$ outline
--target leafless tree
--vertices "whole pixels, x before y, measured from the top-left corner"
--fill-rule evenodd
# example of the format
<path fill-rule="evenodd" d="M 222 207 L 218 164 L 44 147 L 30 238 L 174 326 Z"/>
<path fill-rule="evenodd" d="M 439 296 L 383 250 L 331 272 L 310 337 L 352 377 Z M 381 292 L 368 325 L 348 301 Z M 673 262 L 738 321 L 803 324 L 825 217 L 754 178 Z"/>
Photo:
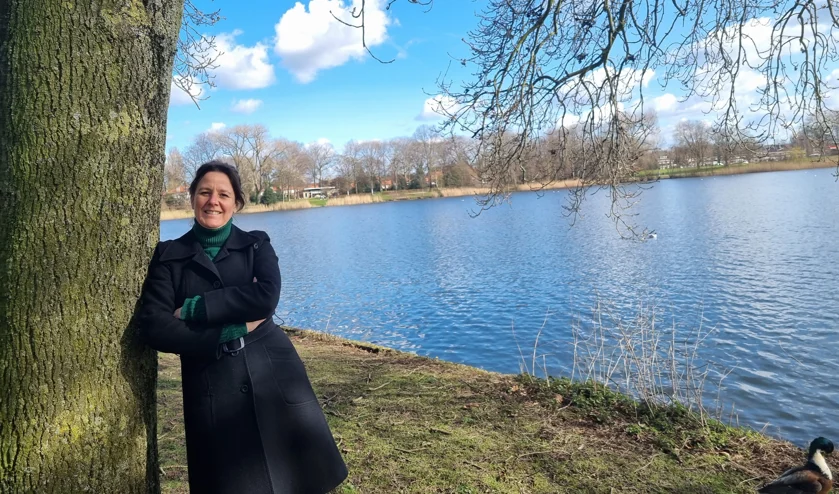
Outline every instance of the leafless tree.
<path fill-rule="evenodd" d="M 676 141 L 684 150 L 688 158 L 687 165 L 695 167 L 700 167 L 706 165 L 706 161 L 711 157 L 713 151 L 712 130 L 710 126 L 704 122 L 697 120 L 686 120 L 678 123 L 675 128 L 674 137 Z"/>
<path fill-rule="evenodd" d="M 386 190 L 385 181 L 389 179 L 392 183 L 391 187 L 396 186 L 396 181 L 391 179 L 391 164 L 394 154 L 395 149 L 391 140 L 387 140 L 378 143 L 379 148 L 378 152 L 380 155 L 380 164 L 381 168 L 377 171 L 379 182 L 382 188 Z"/>
<path fill-rule="evenodd" d="M 805 119 L 800 128 L 797 134 L 803 142 L 809 156 L 821 158 L 831 155 L 830 147 L 836 148 L 838 143 L 836 141 L 839 136 L 839 112 L 830 110 L 824 112 L 821 118 L 811 117 Z"/>
<path fill-rule="evenodd" d="M 332 145 L 328 143 L 313 142 L 306 146 L 305 151 L 308 161 L 308 172 L 313 184 L 320 186 L 325 173 L 334 162 L 335 153 Z"/>
<path fill-rule="evenodd" d="M 460 135 L 454 135 L 449 137 L 440 143 L 441 155 L 441 160 L 444 166 L 453 165 L 460 163 L 471 165 L 474 161 L 477 150 L 476 141 Z"/>
<path fill-rule="evenodd" d="M 387 168 L 385 147 L 380 141 L 365 141 L 360 144 L 360 162 L 362 171 L 367 183 L 365 189 L 369 189 L 372 193 L 377 187 L 381 188 L 381 180 L 386 174 L 386 168 Z"/>
<path fill-rule="evenodd" d="M 440 155 L 440 163 L 442 174 L 442 186 L 447 187 L 455 187 L 474 186 L 475 171 L 473 167 L 476 149 L 472 140 L 463 136 L 454 135 L 439 143 Z"/>
<path fill-rule="evenodd" d="M 435 127 L 428 125 L 421 125 L 415 131 L 412 137 L 415 142 L 413 157 L 417 175 L 417 178 L 422 185 L 425 181 L 430 188 L 432 183 L 432 172 L 438 169 L 439 146 L 438 143 L 442 140 L 439 133 Z"/>
<path fill-rule="evenodd" d="M 204 132 L 195 136 L 192 142 L 186 149 L 183 156 L 185 169 L 185 178 L 190 181 L 194 178 L 197 168 L 202 164 L 221 157 L 222 153 L 222 148 L 218 134 L 213 132 Z"/>
<path fill-rule="evenodd" d="M 306 184 L 307 165 L 308 161 L 302 143 L 280 138 L 274 140 L 272 144 L 273 149 L 272 153 L 273 163 L 270 179 L 270 184 L 277 187 L 283 191 L 282 195 L 284 200 L 292 195 L 291 190 L 296 192 L 303 188 Z"/>
<path fill-rule="evenodd" d="M 750 140 L 745 136 L 735 139 L 725 133 L 724 131 L 714 130 L 711 135 L 712 148 L 712 152 L 718 163 L 722 165 L 729 165 L 735 162 L 736 159 L 744 159 L 751 158 L 758 154 L 761 147 L 755 140 Z"/>
<path fill-rule="evenodd" d="M 175 146 L 168 152 L 164 166 L 164 191 L 168 191 L 186 183 L 186 174 L 183 156 Z"/>
<path fill-rule="evenodd" d="M 345 145 L 342 155 L 337 157 L 336 162 L 338 170 L 338 174 L 346 180 L 347 188 L 347 193 L 351 188 L 358 194 L 358 181 L 361 170 L 361 147 L 358 142 L 354 140 L 350 140 Z"/>
<path fill-rule="evenodd" d="M 215 133 L 213 137 L 217 141 L 219 148 L 219 154 L 227 161 L 234 165 L 238 169 L 243 185 L 253 183 L 252 171 L 253 167 L 250 161 L 250 151 L 248 142 L 248 138 L 251 130 L 249 125 L 238 125 L 230 128 L 226 128 Z M 253 190 L 245 189 L 246 200 L 249 200 Z"/>
<path fill-rule="evenodd" d="M 246 151 L 248 158 L 244 163 L 248 169 L 245 175 L 249 180 L 244 184 L 259 199 L 270 184 L 270 180 L 276 161 L 275 152 L 279 150 L 272 143 L 268 129 L 263 124 L 243 126 Z"/>
<path fill-rule="evenodd" d="M 389 142 L 391 149 L 391 156 L 389 164 L 389 171 L 394 182 L 394 189 L 399 190 L 401 181 L 406 186 L 410 181 L 410 177 L 412 170 L 411 148 L 413 144 L 411 138 L 393 138 Z"/>
<path fill-rule="evenodd" d="M 249 197 L 253 196 L 258 201 L 270 183 L 278 163 L 279 155 L 285 148 L 272 141 L 269 131 L 263 124 L 241 124 L 218 132 L 208 134 L 209 140 L 217 144 L 217 153 L 229 159 L 237 168 L 241 177 L 243 187 Z"/>

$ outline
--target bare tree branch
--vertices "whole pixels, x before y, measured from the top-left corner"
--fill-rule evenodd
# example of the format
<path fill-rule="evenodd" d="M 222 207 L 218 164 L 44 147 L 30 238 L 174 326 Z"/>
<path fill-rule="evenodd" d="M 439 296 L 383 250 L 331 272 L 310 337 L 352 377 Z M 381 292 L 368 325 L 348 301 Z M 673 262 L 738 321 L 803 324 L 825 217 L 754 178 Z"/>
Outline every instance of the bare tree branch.
<path fill-rule="evenodd" d="M 182 90 L 200 107 L 199 102 L 207 98 L 202 96 L 204 87 L 215 87 L 213 80 L 212 70 L 217 68 L 216 62 L 222 53 L 218 51 L 214 36 L 207 36 L 201 33 L 200 29 L 205 26 L 212 26 L 222 19 L 218 10 L 210 12 L 201 11 L 191 0 L 185 0 L 184 10 L 178 42 L 174 65 L 174 83 L 176 87 Z"/>
<path fill-rule="evenodd" d="M 637 188 L 622 185 L 631 177 L 652 130 L 647 119 L 646 86 L 655 76 L 662 87 L 678 86 L 686 100 L 699 101 L 716 120 L 711 129 L 720 142 L 749 143 L 788 138 L 793 131 L 814 132 L 814 139 L 836 143 L 830 96 L 838 87 L 831 73 L 839 61 L 839 21 L 833 0 L 650 0 L 488 0 L 477 25 L 463 41 L 470 55 L 453 59 L 472 70 L 468 81 L 455 83 L 447 72 L 439 78 L 439 93 L 456 103 L 443 109 L 445 131 L 471 135 L 480 143 L 478 166 L 481 178 L 492 190 L 478 205 L 489 208 L 504 198 L 521 174 L 543 185 L 567 176 L 568 168 L 581 187 L 572 195 L 569 212 L 576 215 L 589 187 L 609 188 L 614 205 L 612 215 L 617 225 L 632 233 L 634 226 L 620 218 L 637 198 Z M 545 141 L 551 142 L 551 158 L 531 167 Z M 353 11 L 354 26 L 364 30 L 364 8 L 370 4 L 361 3 L 361 11 Z"/>

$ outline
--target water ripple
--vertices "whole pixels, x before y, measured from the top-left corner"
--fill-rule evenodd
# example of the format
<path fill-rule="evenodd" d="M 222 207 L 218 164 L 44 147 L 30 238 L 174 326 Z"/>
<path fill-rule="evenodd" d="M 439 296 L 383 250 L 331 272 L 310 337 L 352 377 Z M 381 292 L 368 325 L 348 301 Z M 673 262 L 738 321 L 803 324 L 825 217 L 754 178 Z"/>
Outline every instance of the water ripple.
<path fill-rule="evenodd" d="M 550 373 L 569 373 L 573 365 L 571 324 L 588 319 L 599 300 L 628 321 L 644 305 L 660 309 L 660 324 L 690 339 L 700 327 L 711 332 L 697 357 L 730 372 L 719 392 L 726 411 L 734 403 L 732 419 L 803 444 L 819 434 L 839 439 L 839 427 L 830 413 L 839 406 L 839 394 L 831 391 L 832 376 L 838 375 L 839 269 L 839 191 L 828 170 L 734 176 L 705 181 L 689 179 L 665 181 L 642 194 L 637 220 L 658 232 L 658 239 L 640 244 L 621 240 L 606 215 L 608 200 L 601 193 L 586 200 L 584 215 L 572 228 L 564 214 L 565 194 L 515 194 L 511 203 L 469 218 L 469 203 L 458 198 L 239 216 L 236 221 L 241 228 L 267 230 L 280 258 L 284 285 L 278 313 L 287 324 L 317 329 L 501 372 L 520 372 L 522 360 L 531 365 L 534 343 L 540 331 L 538 351 Z M 189 228 L 188 220 L 162 222 L 161 237 L 174 238 Z"/>

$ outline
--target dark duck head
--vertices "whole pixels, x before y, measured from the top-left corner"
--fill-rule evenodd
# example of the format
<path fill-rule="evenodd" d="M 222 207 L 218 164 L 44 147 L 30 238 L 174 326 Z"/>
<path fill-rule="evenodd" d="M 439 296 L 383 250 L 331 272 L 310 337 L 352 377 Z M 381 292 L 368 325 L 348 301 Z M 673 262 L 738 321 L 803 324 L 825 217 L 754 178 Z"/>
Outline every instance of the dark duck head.
<path fill-rule="evenodd" d="M 834 449 L 834 444 L 829 440 L 823 437 L 818 437 L 811 442 L 808 454 L 808 462 L 817 466 L 821 473 L 829 479 L 832 480 L 832 474 L 823 456 L 827 456 L 833 453 Z"/>

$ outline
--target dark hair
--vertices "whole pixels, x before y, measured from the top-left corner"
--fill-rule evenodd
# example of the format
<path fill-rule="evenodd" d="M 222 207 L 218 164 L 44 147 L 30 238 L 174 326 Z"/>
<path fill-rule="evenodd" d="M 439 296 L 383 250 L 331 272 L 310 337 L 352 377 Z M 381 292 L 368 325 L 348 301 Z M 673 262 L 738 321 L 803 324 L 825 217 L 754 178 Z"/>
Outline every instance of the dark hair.
<path fill-rule="evenodd" d="M 195 173 L 195 177 L 191 183 L 189 189 L 190 198 L 194 199 L 197 187 L 202 178 L 209 172 L 220 172 L 225 174 L 229 179 L 233 188 L 237 210 L 241 210 L 245 204 L 245 200 L 244 193 L 242 189 L 241 182 L 237 169 L 233 166 L 220 160 L 212 160 L 201 165 Z"/>

